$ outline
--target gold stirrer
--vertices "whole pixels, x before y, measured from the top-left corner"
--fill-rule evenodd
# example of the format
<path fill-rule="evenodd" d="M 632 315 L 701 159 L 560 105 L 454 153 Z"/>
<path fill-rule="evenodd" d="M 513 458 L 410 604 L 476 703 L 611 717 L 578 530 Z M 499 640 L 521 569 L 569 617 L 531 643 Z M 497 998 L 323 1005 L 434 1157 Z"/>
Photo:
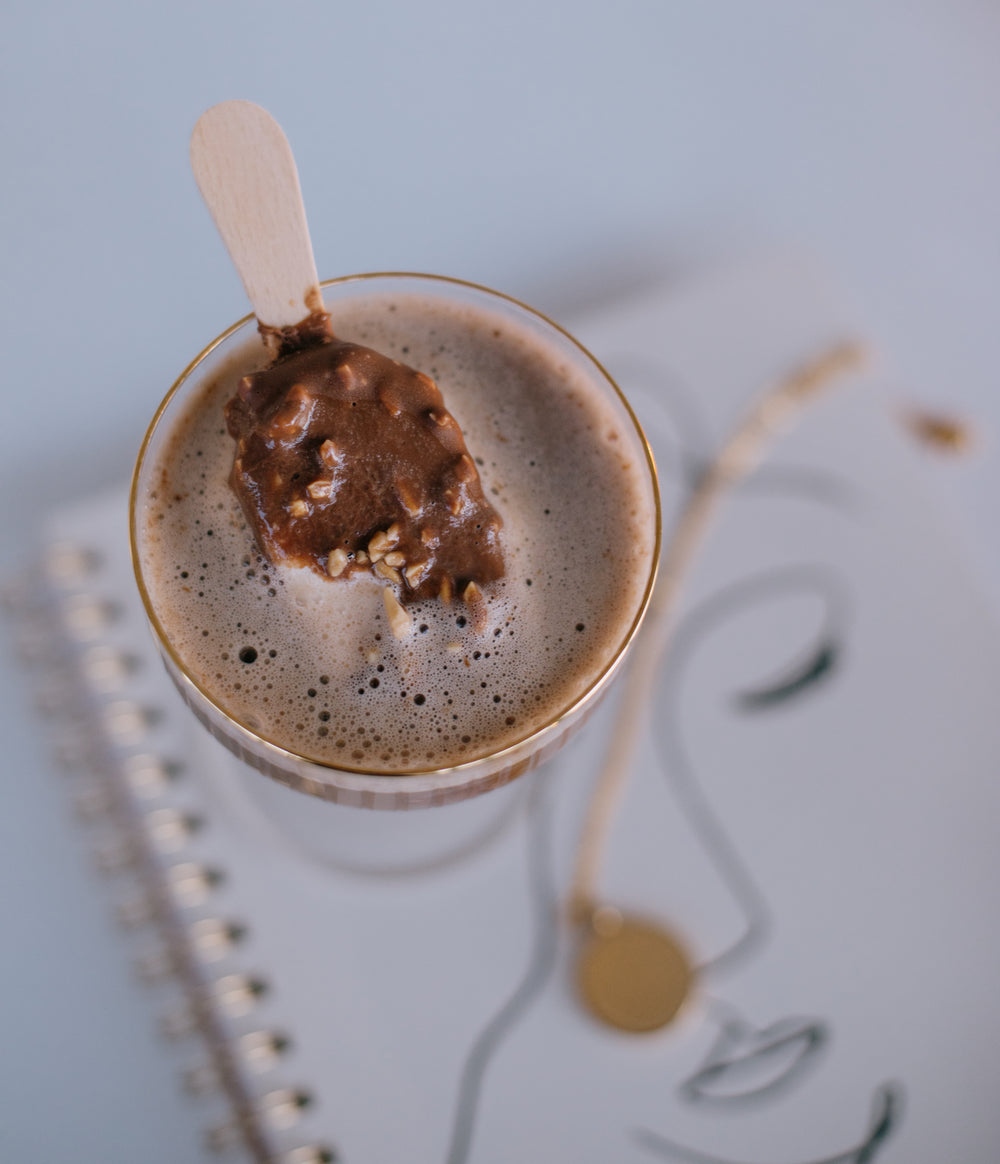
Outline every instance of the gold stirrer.
<path fill-rule="evenodd" d="M 734 486 L 756 468 L 781 430 L 838 377 L 858 369 L 868 357 L 865 348 L 846 341 L 802 366 L 771 388 L 753 405 L 700 476 L 683 509 L 665 551 L 643 634 L 639 636 L 620 698 L 619 709 L 579 841 L 568 903 L 569 922 L 583 933 L 577 961 L 577 984 L 583 1002 L 595 1017 L 622 1031 L 643 1032 L 664 1028 L 677 1014 L 693 987 L 695 970 L 681 942 L 660 922 L 629 915 L 599 899 L 596 886 L 615 813 L 627 783 L 638 738 L 643 727 L 658 666 L 668 646 L 681 587 L 719 503 Z"/>

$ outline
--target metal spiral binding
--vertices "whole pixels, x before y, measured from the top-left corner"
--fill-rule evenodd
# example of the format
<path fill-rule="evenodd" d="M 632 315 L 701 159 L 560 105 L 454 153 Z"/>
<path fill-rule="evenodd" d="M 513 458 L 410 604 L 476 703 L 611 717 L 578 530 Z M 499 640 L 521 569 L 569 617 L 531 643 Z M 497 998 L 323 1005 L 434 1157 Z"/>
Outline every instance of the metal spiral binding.
<path fill-rule="evenodd" d="M 78 819 L 83 823 L 97 823 L 106 818 L 112 809 L 114 798 L 114 790 L 109 780 L 96 778 L 88 782 L 81 784 L 73 798 L 73 806 Z"/>
<path fill-rule="evenodd" d="M 313 1099 L 309 1091 L 280 1088 L 266 1093 L 258 1098 L 256 1105 L 257 1113 L 272 1130 L 283 1131 L 294 1127 L 302 1117 L 304 1110 L 312 1104 Z M 212 1150 L 220 1152 L 228 1150 L 238 1141 L 239 1129 L 234 1121 L 226 1121 L 209 1129 L 205 1140 Z M 329 1150 L 317 1145 L 307 1145 L 279 1155 L 276 1161 L 286 1161 L 290 1159 L 334 1159 Z M 309 1153 L 321 1153 L 318 1157 Z"/>
<path fill-rule="evenodd" d="M 233 1034 L 230 1024 L 250 1017 L 270 988 L 265 978 L 237 971 L 206 977 L 207 966 L 228 959 L 248 934 L 242 921 L 201 913 L 224 881 L 224 873 L 189 850 L 206 823 L 200 813 L 168 803 L 183 766 L 147 745 L 163 713 L 127 696 L 127 684 L 144 666 L 141 657 L 116 643 L 112 632 L 123 614 L 119 604 L 102 595 L 96 583 L 104 564 L 97 551 L 66 543 L 48 548 L 39 579 L 27 579 L 3 593 L 4 603 L 18 615 L 18 653 L 43 676 L 35 699 L 41 714 L 61 716 L 55 758 L 78 779 L 73 803 L 80 820 L 102 831 L 94 859 L 102 873 L 128 878 L 132 885 L 115 906 L 118 923 L 132 931 L 155 925 L 159 935 L 134 960 L 138 978 L 149 985 L 178 982 L 183 999 L 160 1015 L 159 1030 L 169 1040 L 202 1035 L 209 1056 L 183 1070 L 180 1083 L 190 1095 L 226 1094 L 231 1106 L 231 1118 L 206 1130 L 208 1147 L 220 1152 L 242 1148 L 257 1164 L 334 1164 L 337 1154 L 327 1145 L 308 1143 L 276 1150 L 273 1138 L 294 1128 L 315 1099 L 307 1089 L 274 1087 L 259 1093 L 249 1081 L 275 1070 L 293 1043 L 285 1033 L 260 1027 Z M 54 628 L 62 623 L 65 642 Z"/>
<path fill-rule="evenodd" d="M 148 752 L 138 752 L 127 757 L 122 765 L 122 771 L 129 790 L 137 800 L 154 800 L 166 794 L 172 781 L 176 780 L 180 772 L 180 765 Z"/>
<path fill-rule="evenodd" d="M 228 955 L 246 936 L 246 929 L 242 924 L 217 918 L 203 918 L 192 924 L 188 930 L 188 938 L 204 962 L 216 961 Z"/>
<path fill-rule="evenodd" d="M 275 1064 L 289 1049 L 291 1044 L 288 1036 L 274 1031 L 258 1031 L 247 1032 L 237 1040 L 237 1049 L 243 1061 L 255 1072 L 262 1073 L 271 1069 Z"/>

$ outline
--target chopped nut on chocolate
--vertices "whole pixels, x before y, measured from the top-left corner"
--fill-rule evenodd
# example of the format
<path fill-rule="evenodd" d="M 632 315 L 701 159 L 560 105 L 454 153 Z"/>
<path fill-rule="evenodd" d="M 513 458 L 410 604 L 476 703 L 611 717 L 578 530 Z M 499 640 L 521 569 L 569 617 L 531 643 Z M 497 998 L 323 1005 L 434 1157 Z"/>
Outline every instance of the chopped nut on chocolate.
<path fill-rule="evenodd" d="M 358 379 L 352 367 L 348 364 L 340 364 L 335 371 L 335 377 L 343 391 L 348 395 L 354 392 L 358 387 Z"/>
<path fill-rule="evenodd" d="M 405 481 L 400 480 L 396 484 L 396 491 L 400 501 L 409 516 L 413 517 L 418 515 L 421 511 L 421 505 L 419 499 L 415 493 Z"/>
<path fill-rule="evenodd" d="M 309 484 L 306 491 L 312 500 L 321 500 L 330 498 L 333 490 L 333 482 L 330 480 L 319 479 Z"/>
<path fill-rule="evenodd" d="M 319 449 L 320 459 L 330 468 L 336 467 L 342 459 L 342 455 L 333 441 L 327 438 L 322 444 Z"/>
<path fill-rule="evenodd" d="M 481 598 L 481 591 L 475 582 L 469 582 L 465 588 L 462 595 L 463 599 L 466 603 L 471 604 L 475 602 Z"/>
<path fill-rule="evenodd" d="M 271 434 L 276 437 L 298 434 L 304 429 L 308 421 L 313 402 L 303 384 L 296 384 L 289 390 L 284 404 L 273 416 L 270 427 Z"/>
<path fill-rule="evenodd" d="M 425 561 L 411 565 L 402 572 L 408 585 L 413 589 L 418 586 L 429 568 L 429 563 Z"/>
<path fill-rule="evenodd" d="M 383 407 L 385 407 L 392 417 L 398 417 L 403 411 L 401 405 L 393 397 L 386 394 L 380 394 L 379 400 Z"/>
<path fill-rule="evenodd" d="M 389 538 L 385 532 L 379 531 L 369 540 L 367 551 L 370 558 L 373 563 L 381 559 L 394 543 Z"/>
<path fill-rule="evenodd" d="M 477 471 L 471 458 L 467 453 L 461 455 L 455 463 L 453 469 L 456 478 L 463 483 L 471 481 L 477 476 Z"/>
<path fill-rule="evenodd" d="M 236 443 L 231 483 L 260 546 L 270 561 L 311 568 L 327 577 L 346 578 L 361 569 L 384 567 L 376 573 L 399 587 L 399 597 L 406 602 L 441 596 L 446 601 L 473 580 L 479 587 L 504 575 L 499 533 L 502 521 L 487 499 L 460 429 L 430 377 L 370 349 L 337 339 L 318 313 L 299 328 L 281 330 L 270 337 L 279 356 L 270 367 L 243 378 L 225 410 L 228 428 Z M 330 571 L 331 545 L 346 552 L 347 563 Z M 420 568 L 407 574 L 405 588 L 400 570 L 409 562 Z"/>

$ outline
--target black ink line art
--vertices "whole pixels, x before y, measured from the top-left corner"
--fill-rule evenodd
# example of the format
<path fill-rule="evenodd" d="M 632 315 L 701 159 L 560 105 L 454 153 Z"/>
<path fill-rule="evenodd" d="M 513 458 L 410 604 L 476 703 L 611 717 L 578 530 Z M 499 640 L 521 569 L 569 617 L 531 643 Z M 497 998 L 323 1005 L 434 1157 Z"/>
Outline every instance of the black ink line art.
<path fill-rule="evenodd" d="M 762 710 L 789 700 L 831 675 L 840 658 L 840 644 L 831 638 L 819 642 L 803 661 L 794 663 L 784 675 L 764 686 L 738 694 L 735 699 L 736 706 L 746 711 Z"/>
<path fill-rule="evenodd" d="M 698 1069 L 678 1087 L 680 1097 L 692 1103 L 734 1105 L 773 1097 L 802 1076 L 805 1068 L 814 1065 L 820 1053 L 828 1044 L 830 1033 L 826 1024 L 814 1018 L 792 1016 L 778 1020 L 764 1027 L 755 1027 L 729 1008 L 730 1014 L 721 1022 L 718 1035 Z"/>
<path fill-rule="evenodd" d="M 867 1133 L 858 1144 L 845 1150 L 800 1164 L 872 1164 L 899 1125 L 903 1106 L 903 1089 L 898 1084 L 889 1082 L 880 1086 L 874 1094 L 872 1115 Z M 687 1164 L 747 1164 L 747 1162 L 717 1156 L 682 1145 L 644 1127 L 633 1132 L 634 1138 L 643 1147 L 663 1159 L 681 1161 Z"/>
<path fill-rule="evenodd" d="M 850 605 L 845 584 L 833 567 L 807 563 L 768 571 L 731 584 L 700 603 L 681 619 L 651 697 L 656 713 L 650 730 L 659 765 L 677 806 L 745 917 L 745 930 L 733 943 L 698 966 L 699 975 L 719 976 L 750 957 L 764 943 L 772 924 L 770 907 L 701 786 L 685 746 L 680 723 L 680 697 L 691 662 L 704 640 L 728 621 L 761 603 L 806 595 L 819 598 L 822 605 L 820 625 L 807 647 L 775 675 L 731 696 L 733 710 L 749 715 L 793 708 L 838 676 L 845 664 Z M 815 1017 L 788 1016 L 757 1028 L 728 1005 L 706 997 L 709 1022 L 718 1022 L 719 1034 L 695 1071 L 677 1086 L 681 1099 L 706 1106 L 759 1107 L 799 1080 L 815 1065 L 832 1038 L 828 1024 Z M 550 782 L 542 778 L 529 806 L 527 855 L 533 912 L 533 946 L 524 976 L 474 1040 L 460 1075 L 447 1164 L 469 1164 L 475 1128 L 490 1063 L 538 998 L 555 970 L 559 940 L 557 892 L 549 864 Z M 660 370 L 656 379 L 660 417 L 667 416 L 676 435 L 668 443 L 672 471 L 680 491 L 687 492 L 707 464 L 710 443 L 693 395 Z M 859 497 L 850 482 L 832 473 L 799 466 L 763 466 L 740 486 L 741 494 L 816 502 L 856 517 Z M 871 1164 L 901 1120 L 903 1088 L 888 1082 L 875 1091 L 873 1114 L 866 1136 L 852 1148 L 802 1164 Z M 693 1164 L 742 1164 L 687 1147 L 644 1127 L 632 1133 L 638 1145 L 661 1157 Z M 656 440 L 661 466 L 669 462 Z"/>
<path fill-rule="evenodd" d="M 477 1037 L 470 1050 L 460 1076 L 451 1140 L 446 1158 L 447 1164 L 465 1164 L 471 1147 L 484 1078 L 489 1064 L 499 1047 L 543 989 L 554 968 L 559 934 L 556 892 L 549 863 L 551 813 L 549 779 L 544 773 L 539 773 L 525 810 L 528 820 L 527 851 L 529 870 L 529 891 L 534 907 L 534 932 L 533 949 L 524 975 L 511 994 Z"/>
<path fill-rule="evenodd" d="M 680 623 L 662 669 L 654 703 L 658 710 L 653 722 L 653 737 L 662 770 L 685 817 L 715 865 L 718 874 L 741 909 L 746 923 L 744 932 L 731 946 L 701 964 L 699 971 L 716 974 L 749 957 L 762 944 L 770 928 L 770 909 L 763 895 L 699 785 L 685 747 L 678 709 L 678 696 L 687 665 L 703 639 L 731 617 L 752 607 L 759 601 L 802 594 L 816 594 L 824 604 L 824 617 L 818 640 L 792 676 L 751 693 L 751 706 L 768 707 L 799 697 L 833 675 L 841 653 L 847 618 L 847 594 L 834 570 L 825 567 L 804 565 L 783 568 L 734 583 L 701 603 Z"/>

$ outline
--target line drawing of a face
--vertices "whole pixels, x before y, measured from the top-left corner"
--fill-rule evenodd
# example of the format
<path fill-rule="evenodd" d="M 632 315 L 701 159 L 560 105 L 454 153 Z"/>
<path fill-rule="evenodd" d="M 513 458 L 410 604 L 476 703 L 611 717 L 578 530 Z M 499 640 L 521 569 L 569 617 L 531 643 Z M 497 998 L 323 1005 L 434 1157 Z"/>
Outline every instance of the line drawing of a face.
<path fill-rule="evenodd" d="M 687 1108 L 730 1118 L 772 1110 L 819 1066 L 833 1035 L 828 1020 L 798 1013 L 764 1015 L 758 1026 L 725 997 L 728 982 L 764 952 L 781 920 L 774 918 L 767 894 L 740 850 L 737 830 L 715 808 L 685 726 L 684 694 L 692 672 L 706 652 L 722 650 L 734 679 L 714 701 L 722 706 L 718 729 L 733 731 L 737 723 L 795 714 L 798 703 L 821 698 L 825 685 L 839 681 L 850 655 L 851 601 L 846 578 L 827 563 L 806 560 L 751 572 L 701 599 L 681 620 L 665 660 L 652 701 L 651 732 L 659 776 L 669 792 L 673 812 L 693 838 L 732 905 L 728 935 L 697 959 L 700 1001 L 676 1039 L 691 1044 L 691 1023 L 715 1033 L 684 1066 L 670 1054 L 645 1065 L 655 1084 L 636 1096 L 635 1115 L 599 1144 L 614 1155 L 588 1158 L 687 1160 L 695 1164 L 742 1164 L 743 1157 L 713 1152 L 696 1143 L 672 1133 L 672 1126 Z M 477 1155 L 477 1123 L 489 1119 L 490 1078 L 521 1028 L 558 993 L 567 994 L 572 949 L 558 916 L 562 903 L 551 856 L 559 777 L 542 774 L 529 808 L 527 853 L 534 895 L 535 950 L 523 976 L 473 1042 L 459 1086 L 447 1164 L 476 1164 Z M 655 416 L 645 421 L 660 465 L 673 475 L 676 504 L 705 464 L 708 443 L 691 394 L 685 394 L 662 368 L 646 369 L 669 408 L 669 433 Z M 873 1079 L 869 1087 L 870 1111 L 843 1111 L 843 1138 L 804 1158 L 782 1157 L 786 1164 L 851 1164 L 875 1160 L 899 1126 L 904 1092 L 898 1082 Z M 864 507 L 847 482 L 811 469 L 767 466 L 749 479 L 739 493 L 762 506 L 775 498 L 789 497 L 853 520 Z M 587 1048 L 596 1061 L 603 1055 L 605 1072 L 622 1072 L 623 1041 L 615 1047 Z M 778 625 L 777 645 L 764 641 L 751 629 L 755 621 Z M 635 1059 L 654 1059 L 639 1040 L 632 1044 Z M 573 1121 L 572 1111 L 550 1112 L 550 1122 Z M 583 1075 L 584 1038 L 573 1070 Z M 779 612 L 791 607 L 797 609 L 786 626 Z M 669 923 L 670 907 L 656 912 Z M 580 1025 L 594 1022 L 580 1011 Z M 489 1127 L 490 1144 L 498 1128 Z"/>
<path fill-rule="evenodd" d="M 837 562 L 818 560 L 807 550 L 779 562 L 753 560 L 722 584 L 705 587 L 683 617 L 657 685 L 647 767 L 633 774 L 622 818 L 611 832 L 605 899 L 659 918 L 688 939 L 700 970 L 697 998 L 675 1025 L 652 1039 L 610 1035 L 575 1003 L 572 980 L 574 941 L 561 918 L 587 777 L 596 773 L 601 745 L 596 720 L 549 765 L 524 778 L 525 810 L 501 847 L 509 878 L 496 916 L 485 916 L 461 869 L 462 893 L 447 896 L 465 912 L 432 914 L 433 886 L 386 887 L 381 904 L 350 930 L 358 999 L 376 1008 L 384 990 L 394 1021 L 406 1024 L 407 1035 L 451 1024 L 440 1046 L 416 1047 L 409 1068 L 440 1071 L 440 1104 L 420 1105 L 420 1090 L 394 1098 L 396 1119 L 429 1147 L 413 1156 L 461 1164 L 536 1158 L 542 1141 L 561 1159 L 632 1161 L 687 1160 L 697 1164 L 825 1164 L 875 1160 L 899 1128 L 903 1089 L 879 1072 L 858 1072 L 864 1085 L 848 1096 L 827 1092 L 833 1115 L 800 1149 L 790 1136 L 779 1152 L 759 1148 L 761 1121 L 801 1132 L 796 1102 L 826 1085 L 827 1067 L 838 1059 L 838 1023 L 809 996 L 813 983 L 782 979 L 782 943 L 798 920 L 773 902 L 773 883 L 761 862 L 762 838 L 780 854 L 794 838 L 784 837 L 775 774 L 794 787 L 807 769 L 792 756 L 772 774 L 755 764 L 756 732 L 771 736 L 825 702 L 851 668 L 853 603 L 847 578 Z M 771 510 L 792 504 L 819 522 L 855 522 L 865 507 L 848 482 L 810 466 L 764 464 L 729 503 L 751 529 L 762 528 Z M 710 446 L 693 401 L 660 368 L 647 370 L 665 416 L 643 418 L 657 448 L 668 517 L 705 463 Z M 338 1029 L 339 1012 L 318 1005 L 316 1030 L 302 1031 L 302 1041 L 335 1030 L 341 1036 L 327 1053 L 350 1080 L 400 1033 L 373 1040 L 358 1021 Z M 745 741 L 746 767 L 712 758 L 716 736 Z M 748 804 L 776 810 L 750 845 L 740 809 Z M 510 944 L 503 961 L 484 969 L 478 941 Z M 642 881 L 617 874 L 623 854 L 643 861 Z M 758 1003 L 761 983 L 781 981 L 778 1002 Z M 400 974 L 420 1004 L 399 1008 Z M 560 1078 L 558 1101 L 540 1090 L 540 1080 Z M 455 954 L 443 975 L 436 949 Z M 735 1149 L 724 1137 L 746 1130 Z M 455 944 L 454 933 L 475 936 Z"/>

